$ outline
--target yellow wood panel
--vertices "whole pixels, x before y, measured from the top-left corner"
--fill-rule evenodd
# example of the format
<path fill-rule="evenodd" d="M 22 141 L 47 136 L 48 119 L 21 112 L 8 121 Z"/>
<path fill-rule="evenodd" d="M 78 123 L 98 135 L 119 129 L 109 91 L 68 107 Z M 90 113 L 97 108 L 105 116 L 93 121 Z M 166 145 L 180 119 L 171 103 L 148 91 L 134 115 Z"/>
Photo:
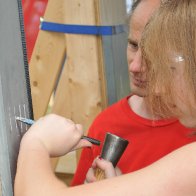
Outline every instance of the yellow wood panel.
<path fill-rule="evenodd" d="M 84 130 L 89 129 L 88 128 L 91 123 L 93 118 L 106 106 L 106 102 L 105 85 L 100 86 L 104 78 L 104 73 L 99 71 L 103 69 L 102 49 L 100 46 L 100 37 L 95 36 L 91 35 L 74 35 L 66 34 L 67 52 L 67 56 L 61 78 L 59 82 L 52 111 L 59 114 L 64 116 L 84 125 Z M 98 23 L 97 18 L 97 13 L 95 1 L 89 0 L 65 0 L 65 20 L 67 24 L 85 24 L 94 25 Z"/>
<path fill-rule="evenodd" d="M 101 112 L 103 108 L 105 108 L 107 104 L 107 100 L 105 80 L 104 72 L 103 57 L 101 38 L 97 36 L 91 35 L 74 35 L 66 34 L 67 52 L 67 56 L 63 71 L 59 82 L 54 101 L 53 112 L 71 119 L 75 122 L 83 124 L 84 130 L 87 130 L 95 117 Z M 67 24 L 99 25 L 99 2 L 90 0 L 65 0 L 65 20 Z M 53 160 L 54 168 L 58 160 Z"/>
<path fill-rule="evenodd" d="M 54 105 L 51 112 L 53 112 L 71 119 L 76 122 L 84 125 L 84 131 L 88 129 L 93 120 L 101 110 L 107 106 L 106 80 L 104 71 L 105 69 L 104 65 L 105 61 L 103 56 L 102 41 L 101 37 L 92 35 L 76 35 L 66 34 L 66 41 L 67 49 L 66 54 L 67 56 L 59 83 L 55 95 Z M 108 18 L 108 14 L 102 14 L 109 9 L 104 7 L 107 6 L 112 8 L 115 6 L 120 8 L 119 13 L 121 13 L 122 1 L 124 0 L 119 1 L 115 0 L 115 3 L 110 0 L 101 1 L 97 0 L 64 0 L 61 9 L 64 14 L 63 22 L 69 24 L 87 24 L 92 25 L 107 24 L 109 25 L 114 24 L 118 24 L 117 19 L 118 12 L 113 13 L 111 8 L 110 10 L 111 14 Z M 35 82 L 38 77 L 39 81 L 42 85 L 36 83 L 31 79 L 33 88 L 33 92 L 36 99 L 33 99 L 35 115 L 35 117 L 40 117 L 45 112 L 48 101 L 53 88 L 53 86 L 47 84 L 52 76 L 54 82 L 55 81 L 57 73 L 50 68 L 50 74 L 45 75 L 38 67 L 40 75 L 35 74 Z M 59 49 L 58 54 L 60 55 L 64 54 L 63 49 L 58 47 L 48 53 L 50 57 L 45 57 L 42 59 L 50 62 L 52 61 L 48 59 L 52 57 L 58 48 Z M 61 39 L 60 34 L 48 33 L 51 37 L 51 41 L 57 42 Z M 45 44 L 47 49 L 48 38 L 41 44 Z M 53 162 L 54 169 L 57 162 L 55 158 Z M 56 61 L 62 59 L 56 56 Z M 57 8 L 50 6 L 52 10 Z M 49 3 L 55 2 L 50 0 Z M 43 102 L 39 100 L 43 98 Z M 47 10 L 46 14 L 48 14 Z"/>
<path fill-rule="evenodd" d="M 45 114 L 51 94 L 54 88 L 61 67 L 64 60 L 65 52 L 65 36 L 64 34 L 42 31 L 40 31 L 38 36 L 32 56 L 30 63 L 30 80 L 31 84 L 32 98 L 34 114 L 35 120 Z M 64 8 L 63 10 L 64 0 L 49 0 L 45 14 L 44 19 L 48 21 L 55 22 L 64 23 Z"/>

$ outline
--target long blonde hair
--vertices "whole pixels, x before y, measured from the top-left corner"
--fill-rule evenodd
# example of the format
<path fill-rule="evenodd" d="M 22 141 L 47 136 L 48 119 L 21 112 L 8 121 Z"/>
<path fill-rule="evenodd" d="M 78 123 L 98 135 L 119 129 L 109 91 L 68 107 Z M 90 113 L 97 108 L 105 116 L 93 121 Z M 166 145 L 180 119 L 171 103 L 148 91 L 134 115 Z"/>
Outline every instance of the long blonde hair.
<path fill-rule="evenodd" d="M 171 68 L 172 63 L 176 63 L 183 61 L 185 68 L 184 75 L 187 85 L 190 89 L 190 91 L 196 99 L 196 0 L 166 0 L 160 7 L 156 14 L 151 19 L 147 25 L 143 34 L 141 45 L 143 56 L 148 68 L 147 78 L 148 76 L 148 95 L 146 98 L 155 114 L 164 117 L 178 116 L 181 111 L 175 108 L 175 99 L 177 95 L 175 89 L 176 84 L 174 84 L 173 75 Z M 157 88 L 159 92 L 157 96 Z M 186 104 L 191 104 L 187 102 L 186 98 Z"/>

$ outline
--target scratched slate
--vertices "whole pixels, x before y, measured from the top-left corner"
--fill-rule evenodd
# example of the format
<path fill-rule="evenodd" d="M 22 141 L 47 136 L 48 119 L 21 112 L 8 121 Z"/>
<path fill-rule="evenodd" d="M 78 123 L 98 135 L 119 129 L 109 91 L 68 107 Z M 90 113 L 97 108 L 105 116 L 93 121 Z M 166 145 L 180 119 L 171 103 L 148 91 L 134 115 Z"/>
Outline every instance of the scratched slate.
<path fill-rule="evenodd" d="M 29 98 L 30 89 L 28 89 L 28 83 L 29 85 L 27 70 L 27 65 L 24 63 L 26 62 L 25 49 L 22 44 L 25 41 L 21 38 L 24 36 L 21 26 L 21 23 L 19 15 L 19 7 L 22 3 L 18 0 L 0 0 L 0 69 L 0 180 L 1 186 L 0 195 L 5 196 L 13 196 L 13 185 L 16 168 L 17 157 L 18 155 L 19 144 L 22 136 L 26 131 L 28 127 L 19 123 L 14 120 L 16 116 L 32 117 L 32 109 L 31 102 Z"/>

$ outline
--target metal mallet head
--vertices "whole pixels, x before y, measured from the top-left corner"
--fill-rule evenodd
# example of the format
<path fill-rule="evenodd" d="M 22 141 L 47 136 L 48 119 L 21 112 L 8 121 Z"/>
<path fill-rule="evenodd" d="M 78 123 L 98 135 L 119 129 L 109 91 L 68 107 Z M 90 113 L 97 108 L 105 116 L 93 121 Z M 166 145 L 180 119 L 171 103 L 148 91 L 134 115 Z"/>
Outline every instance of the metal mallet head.
<path fill-rule="evenodd" d="M 106 160 L 111 162 L 115 168 L 118 162 L 126 148 L 129 142 L 128 141 L 113 134 L 109 133 L 107 133 L 105 138 L 104 143 L 100 157 Z M 100 168 L 96 168 L 95 171 L 95 176 L 97 180 L 101 180 L 105 178 L 105 173 Z"/>
<path fill-rule="evenodd" d="M 113 163 L 114 168 L 117 164 L 122 155 L 126 148 L 129 142 L 129 141 L 108 132 L 105 138 L 105 139 L 101 154 L 101 158 L 102 158 Z"/>

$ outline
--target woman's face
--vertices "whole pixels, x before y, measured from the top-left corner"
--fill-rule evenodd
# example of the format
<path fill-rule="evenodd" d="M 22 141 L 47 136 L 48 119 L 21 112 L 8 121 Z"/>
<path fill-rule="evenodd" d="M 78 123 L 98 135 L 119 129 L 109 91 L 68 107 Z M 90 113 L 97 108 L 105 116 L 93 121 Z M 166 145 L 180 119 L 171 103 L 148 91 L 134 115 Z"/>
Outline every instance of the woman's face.
<path fill-rule="evenodd" d="M 175 105 L 180 111 L 180 113 L 178 117 L 181 123 L 185 126 L 193 128 L 196 128 L 196 102 L 194 98 L 193 93 L 191 93 L 192 90 L 189 84 L 188 85 L 188 81 L 185 76 L 185 63 L 182 56 L 178 56 L 174 58 L 176 63 L 175 63 L 170 67 L 173 75 L 172 74 L 174 81 L 174 86 L 175 98 L 174 96 Z"/>

